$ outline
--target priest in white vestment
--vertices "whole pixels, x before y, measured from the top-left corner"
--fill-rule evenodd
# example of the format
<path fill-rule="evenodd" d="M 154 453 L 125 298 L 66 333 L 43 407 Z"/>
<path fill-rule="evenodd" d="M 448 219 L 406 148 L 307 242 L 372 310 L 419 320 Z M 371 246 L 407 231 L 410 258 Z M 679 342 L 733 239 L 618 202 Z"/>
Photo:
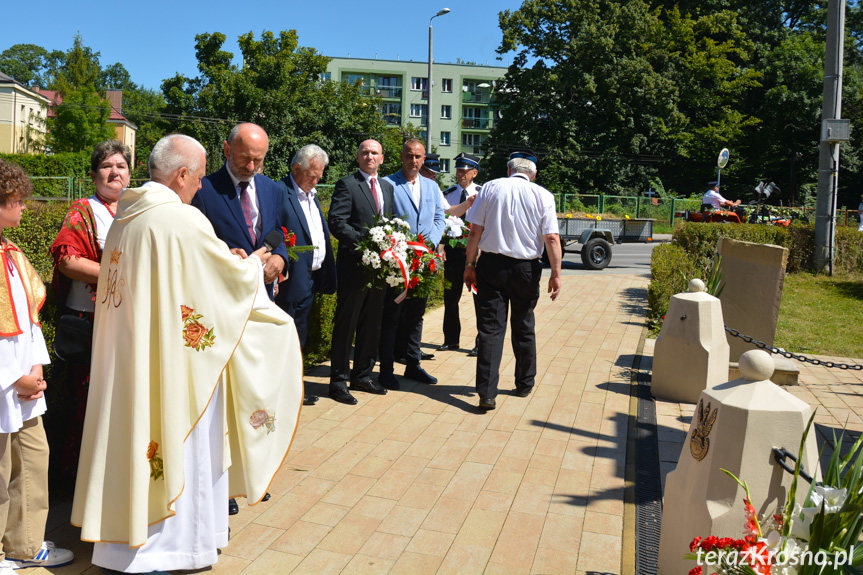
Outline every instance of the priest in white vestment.
<path fill-rule="evenodd" d="M 205 173 L 205 150 L 195 139 L 175 134 L 158 141 L 149 159 L 151 182 L 122 193 L 114 222 L 106 240 L 96 299 L 92 373 L 71 523 L 80 526 L 82 540 L 95 542 L 92 562 L 108 572 L 140 573 L 202 568 L 217 562 L 217 549 L 228 545 L 227 498 L 244 495 L 252 505 L 261 500 L 286 456 L 296 429 L 303 395 L 302 359 L 292 318 L 269 302 L 263 285 L 262 264 L 270 255 L 262 250 L 242 260 L 216 237 L 207 218 L 189 204 Z"/>

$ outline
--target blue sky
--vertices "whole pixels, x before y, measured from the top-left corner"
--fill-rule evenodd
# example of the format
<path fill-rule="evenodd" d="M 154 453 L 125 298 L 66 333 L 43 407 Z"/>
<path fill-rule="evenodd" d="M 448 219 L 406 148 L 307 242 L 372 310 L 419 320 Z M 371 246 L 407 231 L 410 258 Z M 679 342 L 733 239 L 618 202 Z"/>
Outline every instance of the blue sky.
<path fill-rule="evenodd" d="M 457 58 L 482 64 L 509 66 L 513 53 L 498 62 L 495 51 L 502 40 L 497 18 L 500 10 L 517 10 L 522 0 L 436 0 L 432 4 L 387 0 L 375 2 L 267 0 L 238 3 L 221 0 L 152 0 L 148 2 L 110 3 L 87 0 L 76 2 L 49 0 L 40 3 L 8 2 L 3 8 L 4 24 L 0 42 L 0 51 L 19 43 L 37 44 L 49 50 L 70 48 L 75 34 L 80 32 L 85 45 L 101 53 L 100 60 L 103 66 L 120 61 L 130 72 L 133 82 L 158 90 L 161 81 L 179 72 L 188 76 L 197 75 L 194 47 L 196 34 L 220 32 L 228 37 L 223 49 L 239 54 L 236 38 L 251 30 L 258 38 L 262 31 L 298 30 L 300 45 L 313 47 L 328 56 L 426 61 L 428 49 L 428 20 L 439 10 L 446 7 L 452 12 L 434 20 L 434 62 L 455 62 Z"/>

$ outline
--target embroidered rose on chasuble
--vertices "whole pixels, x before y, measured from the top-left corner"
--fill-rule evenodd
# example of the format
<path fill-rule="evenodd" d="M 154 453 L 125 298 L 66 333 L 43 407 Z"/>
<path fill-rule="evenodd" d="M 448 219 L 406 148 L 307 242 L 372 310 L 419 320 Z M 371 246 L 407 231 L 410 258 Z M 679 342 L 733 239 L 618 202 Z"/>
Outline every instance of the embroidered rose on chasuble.
<path fill-rule="evenodd" d="M 155 480 L 160 478 L 164 478 L 164 466 L 162 458 L 157 454 L 159 445 L 157 442 L 151 440 L 147 449 L 147 458 L 150 464 L 151 470 L 151 478 Z"/>
<path fill-rule="evenodd" d="M 264 425 L 267 429 L 268 434 L 275 430 L 275 415 L 268 414 L 266 410 L 261 409 L 254 412 L 250 417 L 250 423 L 253 428 L 257 429 Z"/>
<path fill-rule="evenodd" d="M 207 328 L 199 322 L 203 315 L 194 313 L 194 309 L 184 305 L 180 305 L 181 317 L 184 323 L 183 335 L 185 342 L 185 346 L 193 348 L 197 351 L 201 351 L 213 345 L 215 337 L 213 328 Z"/>

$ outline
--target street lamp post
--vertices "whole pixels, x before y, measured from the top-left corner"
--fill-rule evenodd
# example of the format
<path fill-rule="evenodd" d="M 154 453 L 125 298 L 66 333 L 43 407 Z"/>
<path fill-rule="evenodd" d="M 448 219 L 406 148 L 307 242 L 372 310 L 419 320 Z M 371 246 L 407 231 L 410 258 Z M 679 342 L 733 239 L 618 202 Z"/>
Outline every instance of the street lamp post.
<path fill-rule="evenodd" d="M 427 84 L 427 126 L 426 151 L 430 153 L 432 150 L 431 146 L 432 136 L 432 119 L 433 115 L 432 104 L 432 72 L 433 52 L 432 48 L 433 44 L 433 37 L 432 20 L 436 17 L 444 15 L 450 12 L 450 8 L 443 8 L 430 18 L 429 25 L 429 40 L 428 61 Z"/>

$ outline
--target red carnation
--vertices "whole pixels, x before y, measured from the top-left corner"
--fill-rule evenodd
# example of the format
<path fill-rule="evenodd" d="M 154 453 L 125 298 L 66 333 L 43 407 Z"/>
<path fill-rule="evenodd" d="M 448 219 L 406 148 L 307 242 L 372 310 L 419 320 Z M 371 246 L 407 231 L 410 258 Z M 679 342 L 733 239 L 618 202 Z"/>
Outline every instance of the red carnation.
<path fill-rule="evenodd" d="M 425 243 L 425 241 L 423 236 L 420 232 L 420 234 L 418 234 L 418 241 L 421 243 Z"/>
<path fill-rule="evenodd" d="M 420 278 L 416 276 L 410 279 L 408 288 L 409 287 L 411 289 L 415 288 L 420 282 Z"/>
<path fill-rule="evenodd" d="M 701 575 L 703 570 L 701 566 L 698 566 L 689 571 L 688 575 Z"/>
<path fill-rule="evenodd" d="M 430 272 L 434 273 L 436 269 L 436 264 L 434 259 L 429 262 L 429 268 Z"/>
<path fill-rule="evenodd" d="M 695 537 L 692 541 L 689 546 L 690 552 L 694 553 L 697 548 L 699 547 L 699 543 L 701 542 L 702 538 L 700 537 Z"/>

